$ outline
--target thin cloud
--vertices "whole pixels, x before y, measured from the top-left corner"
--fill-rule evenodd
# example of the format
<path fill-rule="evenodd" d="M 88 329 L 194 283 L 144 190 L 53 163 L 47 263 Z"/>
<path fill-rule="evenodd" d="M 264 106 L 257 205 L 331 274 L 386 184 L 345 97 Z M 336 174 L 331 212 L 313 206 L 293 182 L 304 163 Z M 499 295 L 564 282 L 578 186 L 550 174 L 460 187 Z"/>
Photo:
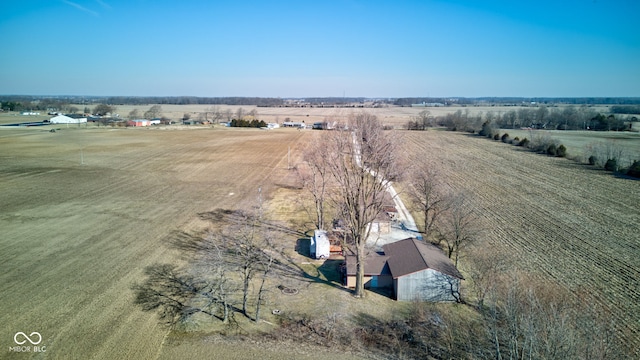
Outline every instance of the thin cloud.
<path fill-rule="evenodd" d="M 108 10 L 110 10 L 113 8 L 110 5 L 105 2 L 101 0 L 96 0 L 96 2 L 104 8 Z"/>
<path fill-rule="evenodd" d="M 82 6 L 76 3 L 66 0 L 62 0 L 62 2 L 75 8 L 82 11 L 97 17 L 99 17 L 99 13 L 97 12 Z"/>

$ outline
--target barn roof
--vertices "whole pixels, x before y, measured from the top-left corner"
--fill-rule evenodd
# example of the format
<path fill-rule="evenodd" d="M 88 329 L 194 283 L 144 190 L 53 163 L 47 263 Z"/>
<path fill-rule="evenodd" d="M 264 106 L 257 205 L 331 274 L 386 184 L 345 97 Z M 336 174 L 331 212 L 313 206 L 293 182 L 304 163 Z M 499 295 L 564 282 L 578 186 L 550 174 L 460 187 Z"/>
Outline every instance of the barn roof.
<path fill-rule="evenodd" d="M 428 244 L 414 238 L 409 238 L 384 245 L 383 246 L 384 253 L 389 257 L 387 261 L 394 278 L 396 278 L 430 268 L 439 272 L 461 279 L 464 279 L 460 273 L 449 258 L 438 248 L 434 245 Z"/>
<path fill-rule="evenodd" d="M 391 273 L 388 264 L 387 264 L 389 256 L 377 253 L 373 253 L 365 257 L 365 263 L 364 268 L 365 276 L 378 275 L 390 275 Z M 357 270 L 356 261 L 356 255 L 348 255 L 345 257 L 347 268 L 347 275 L 355 275 Z"/>

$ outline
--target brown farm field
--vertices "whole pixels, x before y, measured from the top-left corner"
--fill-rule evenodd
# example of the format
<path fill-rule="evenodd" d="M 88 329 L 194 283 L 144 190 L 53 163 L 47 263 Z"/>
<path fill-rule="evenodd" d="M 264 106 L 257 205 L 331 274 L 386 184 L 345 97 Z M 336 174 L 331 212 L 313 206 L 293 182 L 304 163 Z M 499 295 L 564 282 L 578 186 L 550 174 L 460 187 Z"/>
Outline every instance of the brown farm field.
<path fill-rule="evenodd" d="M 247 342 L 222 343 L 215 335 L 172 332 L 160 325 L 155 314 L 141 311 L 133 302 L 132 284 L 142 280 L 144 267 L 156 263 L 180 263 L 184 258 L 167 244 L 174 231 L 196 233 L 208 225 L 197 215 L 217 209 L 246 209 L 255 204 L 257 189 L 261 187 L 275 218 L 286 221 L 299 216 L 295 203 L 300 191 L 292 188 L 292 174 L 287 169 L 287 153 L 290 146 L 293 165 L 301 160 L 301 151 L 307 142 L 322 136 L 322 132 L 281 129 L 271 131 L 214 127 L 102 128 L 88 127 L 48 132 L 48 127 L 23 129 L 0 128 L 0 256 L 1 310 L 0 358 L 212 358 L 234 358 L 259 354 L 265 358 L 307 358 L 336 357 L 322 349 L 289 351 L 298 344 L 271 345 L 269 353 L 255 352 L 266 344 Z M 614 176 L 564 159 L 543 157 L 506 144 L 464 134 L 439 131 L 401 132 L 407 153 L 437 163 L 452 190 L 469 192 L 481 216 L 486 242 L 497 254 L 509 258 L 513 266 L 555 282 L 571 291 L 589 293 L 598 303 L 612 311 L 621 337 L 638 349 L 640 345 L 640 189 L 639 182 Z M 403 311 L 403 305 L 372 293 L 364 302 L 355 299 L 330 281 L 305 284 L 297 298 L 274 294 L 270 306 L 278 303 L 281 309 L 323 309 L 323 314 L 351 314 L 364 311 L 382 317 Z M 46 352 L 25 354 L 5 351 L 13 344 L 14 333 L 40 332 Z M 322 266 L 301 256 L 297 259 L 311 274 Z"/>
<path fill-rule="evenodd" d="M 167 238 L 173 231 L 198 231 L 203 225 L 197 214 L 219 208 L 239 209 L 255 203 L 258 186 L 269 197 L 280 181 L 287 176 L 287 153 L 289 145 L 294 153 L 302 146 L 303 133 L 296 131 L 277 131 L 214 129 L 187 130 L 133 129 L 63 129 L 52 134 L 43 128 L 17 129 L 0 128 L 0 262 L 1 305 L 0 358 L 113 359 L 146 359 L 160 356 L 167 329 L 159 325 L 157 316 L 141 311 L 133 302 L 132 283 L 142 281 L 144 267 L 154 263 L 175 263 L 180 260 L 175 251 L 166 246 Z M 45 353 L 19 353 L 6 350 L 15 345 L 13 338 L 17 332 L 41 333 Z"/>
<path fill-rule="evenodd" d="M 608 173 L 566 159 L 549 157 L 532 153 L 513 146 L 462 133 L 428 131 L 424 132 L 407 132 L 405 139 L 407 152 L 435 163 L 446 182 L 454 192 L 464 191 L 470 195 L 480 215 L 485 244 L 499 257 L 508 259 L 512 267 L 558 284 L 575 295 L 588 294 L 601 306 L 610 311 L 619 335 L 633 350 L 640 347 L 640 181 L 615 177 Z"/>

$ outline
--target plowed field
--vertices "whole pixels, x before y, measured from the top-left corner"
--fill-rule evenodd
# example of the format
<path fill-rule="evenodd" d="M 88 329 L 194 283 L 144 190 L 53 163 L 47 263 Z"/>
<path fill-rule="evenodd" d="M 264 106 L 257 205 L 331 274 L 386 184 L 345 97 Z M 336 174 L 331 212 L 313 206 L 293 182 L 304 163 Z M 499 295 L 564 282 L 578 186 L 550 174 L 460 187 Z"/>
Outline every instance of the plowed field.
<path fill-rule="evenodd" d="M 437 162 L 443 177 L 454 191 L 464 190 L 470 194 L 480 214 L 486 240 L 495 251 L 509 257 L 515 266 L 554 281 L 572 291 L 588 292 L 604 307 L 610 309 L 622 338 L 636 348 L 640 348 L 640 181 L 614 177 L 610 174 L 564 159 L 537 155 L 512 146 L 465 134 L 435 131 L 406 133 L 406 148 L 408 152 Z"/>
<path fill-rule="evenodd" d="M 223 208 L 242 208 L 255 204 L 259 186 L 267 198 L 277 184 L 287 176 L 287 152 L 290 145 L 293 153 L 299 153 L 303 132 L 286 129 L 272 131 L 237 129 L 170 130 L 150 129 L 63 129 L 55 133 L 36 129 L 0 130 L 0 325 L 0 358 L 107 359 L 145 359 L 159 357 L 167 329 L 159 325 L 155 314 L 142 312 L 133 302 L 132 283 L 142 281 L 144 267 L 157 262 L 177 262 L 177 257 L 167 245 L 167 236 L 174 230 L 193 231 L 202 227 L 197 213 Z M 38 344 L 36 335 L 31 336 L 38 349 L 19 334 L 16 343 L 13 336 L 20 332 L 29 335 L 36 331 L 43 337 Z M 22 352 L 8 350 L 23 341 Z"/>

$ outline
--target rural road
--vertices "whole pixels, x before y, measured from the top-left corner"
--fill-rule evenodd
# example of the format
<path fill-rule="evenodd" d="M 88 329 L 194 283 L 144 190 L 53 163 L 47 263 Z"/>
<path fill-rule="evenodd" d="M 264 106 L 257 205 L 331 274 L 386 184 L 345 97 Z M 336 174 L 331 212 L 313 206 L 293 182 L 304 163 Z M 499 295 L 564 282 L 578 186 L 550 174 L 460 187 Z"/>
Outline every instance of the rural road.
<path fill-rule="evenodd" d="M 367 241 L 368 246 L 379 248 L 383 245 L 412 237 L 421 239 L 421 235 L 418 231 L 415 221 L 403 202 L 399 195 L 392 185 L 390 181 L 378 175 L 372 170 L 362 166 L 360 152 L 360 145 L 354 132 L 352 132 L 353 141 L 356 153 L 355 157 L 357 165 L 362 167 L 383 184 L 393 200 L 398 213 L 398 219 L 391 224 L 389 233 L 371 232 Z"/>

